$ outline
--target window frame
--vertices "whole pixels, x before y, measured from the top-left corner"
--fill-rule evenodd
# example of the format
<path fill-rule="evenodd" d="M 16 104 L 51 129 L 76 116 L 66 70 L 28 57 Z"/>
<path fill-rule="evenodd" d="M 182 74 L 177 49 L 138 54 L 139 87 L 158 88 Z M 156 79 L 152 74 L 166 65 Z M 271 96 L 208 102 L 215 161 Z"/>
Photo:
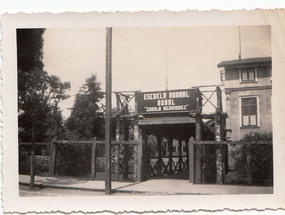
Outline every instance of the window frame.
<path fill-rule="evenodd" d="M 244 68 L 240 68 L 239 71 L 239 75 L 240 83 L 253 83 L 257 82 L 257 67 L 242 67 Z M 247 75 L 249 78 L 249 70 L 250 70 L 253 69 L 254 71 L 254 80 L 243 80 L 242 77 L 243 70 L 247 70 Z"/>
<path fill-rule="evenodd" d="M 246 96 L 240 96 L 239 99 L 239 109 L 240 123 L 240 127 L 243 128 L 255 128 L 260 126 L 260 121 L 259 104 L 259 96 L 257 95 L 248 95 Z M 257 113 L 256 120 L 257 121 L 256 125 L 250 125 L 252 124 L 247 125 L 243 125 L 243 120 L 242 103 L 242 99 L 248 99 L 250 98 L 255 98 L 256 100 L 256 115 Z"/>

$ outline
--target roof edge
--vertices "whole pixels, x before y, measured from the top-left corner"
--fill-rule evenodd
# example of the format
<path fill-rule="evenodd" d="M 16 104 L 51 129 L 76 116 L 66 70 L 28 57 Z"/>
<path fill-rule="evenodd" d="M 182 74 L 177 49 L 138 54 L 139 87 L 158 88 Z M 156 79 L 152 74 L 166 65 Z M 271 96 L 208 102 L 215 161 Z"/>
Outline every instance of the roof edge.
<path fill-rule="evenodd" d="M 217 65 L 218 68 L 223 67 L 227 67 L 227 68 L 231 67 L 235 67 L 243 65 L 256 65 L 271 64 L 272 62 L 272 57 L 260 57 L 258 58 L 252 58 L 238 59 L 226 61 L 223 61 Z"/>

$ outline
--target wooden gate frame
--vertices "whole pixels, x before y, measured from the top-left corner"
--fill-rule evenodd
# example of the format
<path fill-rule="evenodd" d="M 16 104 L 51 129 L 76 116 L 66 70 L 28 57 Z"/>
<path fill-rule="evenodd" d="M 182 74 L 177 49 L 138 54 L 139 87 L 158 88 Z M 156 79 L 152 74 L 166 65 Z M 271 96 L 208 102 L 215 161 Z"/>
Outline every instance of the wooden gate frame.
<path fill-rule="evenodd" d="M 197 147 L 196 153 L 192 150 L 194 149 L 193 144 L 188 145 L 189 150 L 188 153 L 190 157 L 189 159 L 189 166 L 191 182 L 194 183 L 202 183 L 202 176 L 201 161 L 203 146 L 197 142 L 202 141 L 202 119 L 215 119 L 215 141 L 219 142 L 224 140 L 224 118 L 227 117 L 226 113 L 223 113 L 222 104 L 222 95 L 221 91 L 220 86 L 214 85 L 209 85 L 205 86 L 196 86 L 196 106 L 195 113 L 188 113 L 195 118 L 195 140 L 197 144 L 196 149 Z M 138 123 L 139 117 L 137 111 L 137 102 L 135 99 L 135 111 L 129 114 L 128 105 L 131 99 L 136 98 L 136 93 L 141 91 L 127 91 L 123 92 L 116 92 L 117 106 L 117 111 L 116 136 L 116 140 L 119 141 L 121 134 L 121 129 L 122 123 L 125 129 L 129 124 L 129 120 L 134 120 L 134 141 L 138 142 L 137 169 L 137 181 L 143 181 L 146 167 L 144 162 L 145 158 L 145 149 L 147 138 L 144 129 L 139 129 Z M 225 167 L 222 154 L 223 149 L 220 144 L 216 144 L 216 168 L 219 172 L 216 179 L 217 183 L 222 184 L 224 181 L 224 177 Z M 202 111 L 203 106 L 208 102 L 214 106 L 215 110 L 215 114 L 204 114 Z M 215 94 L 217 95 L 217 105 L 215 106 L 209 99 Z M 215 89 L 211 91 L 200 91 L 200 87 L 215 87 Z M 202 92 L 212 92 L 209 98 Z M 195 165 L 190 161 L 194 154 L 195 156 Z M 128 137 L 124 136 L 124 141 L 128 141 Z M 203 103 L 202 98 L 204 98 L 207 100 Z M 196 169 L 190 168 L 191 165 Z"/>

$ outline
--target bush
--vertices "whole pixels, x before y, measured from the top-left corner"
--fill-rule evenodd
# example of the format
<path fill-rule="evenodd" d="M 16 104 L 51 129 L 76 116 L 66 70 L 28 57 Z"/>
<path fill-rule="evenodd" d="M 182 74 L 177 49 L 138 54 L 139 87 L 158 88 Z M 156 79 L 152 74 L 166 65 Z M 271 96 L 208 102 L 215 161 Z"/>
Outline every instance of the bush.
<path fill-rule="evenodd" d="M 273 158 L 272 137 L 272 133 L 262 133 L 252 132 L 244 136 L 246 137 L 242 140 L 249 144 L 242 144 L 236 146 L 236 150 L 232 154 L 233 158 L 235 159 L 234 172 L 237 177 L 237 183 L 246 183 L 247 177 L 247 168 L 250 168 L 252 177 L 252 184 L 254 185 L 273 186 Z M 251 162 L 249 166 L 247 166 L 247 155 L 249 151 L 251 154 Z M 264 144 L 260 144 L 261 141 Z"/>
<path fill-rule="evenodd" d="M 45 176 L 49 174 L 49 155 L 50 151 L 48 143 L 47 145 L 36 145 L 36 149 L 35 166 L 35 173 L 36 175 Z M 19 174 L 23 174 L 28 175 L 30 174 L 30 160 L 31 150 L 32 146 L 27 144 L 20 144 L 19 147 Z"/>
<path fill-rule="evenodd" d="M 91 144 L 73 143 L 71 144 L 68 143 L 64 144 L 57 144 L 56 162 L 56 166 L 55 168 L 56 174 L 60 175 L 71 176 L 86 176 L 90 174 L 91 164 L 91 156 L 92 146 Z"/>

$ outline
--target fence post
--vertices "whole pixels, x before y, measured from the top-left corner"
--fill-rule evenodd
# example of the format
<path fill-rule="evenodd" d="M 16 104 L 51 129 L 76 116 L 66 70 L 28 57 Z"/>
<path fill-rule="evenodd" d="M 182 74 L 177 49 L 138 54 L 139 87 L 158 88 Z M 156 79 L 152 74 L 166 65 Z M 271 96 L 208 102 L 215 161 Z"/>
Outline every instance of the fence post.
<path fill-rule="evenodd" d="M 251 167 L 252 157 L 251 146 L 249 143 L 248 145 L 247 149 L 248 147 L 246 158 L 247 156 L 247 184 L 250 185 L 252 184 L 252 176 Z"/>
<path fill-rule="evenodd" d="M 142 164 L 143 166 L 142 162 L 143 163 L 142 161 L 143 157 L 143 141 L 139 141 L 138 143 L 137 158 L 137 181 L 143 181 L 143 169 Z"/>
<path fill-rule="evenodd" d="M 119 179 L 119 160 L 120 148 L 120 144 L 116 144 L 115 146 L 114 144 L 114 150 L 115 148 L 114 153 L 114 175 L 116 179 Z"/>
<path fill-rule="evenodd" d="M 194 139 L 192 136 L 190 139 L 189 146 L 189 150 L 188 148 L 189 152 L 189 180 L 191 183 L 195 183 L 194 178 L 195 180 L 195 171 L 194 173 L 195 167 L 195 154 L 194 143 Z"/>
<path fill-rule="evenodd" d="M 134 181 L 138 181 L 138 144 L 134 144 L 134 148 L 133 153 L 134 153 L 133 158 L 133 177 Z"/>
<path fill-rule="evenodd" d="M 223 121 L 221 113 L 222 111 L 222 96 L 220 87 L 217 87 L 217 104 L 215 120 L 215 140 L 219 142 L 222 141 L 223 141 Z M 224 156 L 223 150 L 223 146 L 221 144 L 217 144 L 216 147 L 216 183 L 219 184 L 223 184 L 224 182 L 224 177 L 225 173 L 223 161 L 224 161 L 223 155 Z"/>
<path fill-rule="evenodd" d="M 202 119 L 201 115 L 202 109 L 202 102 L 201 93 L 199 89 L 197 87 L 196 92 L 196 108 L 195 113 L 196 111 L 195 120 L 195 141 L 201 141 L 202 137 L 202 126 L 201 128 L 202 123 Z M 195 162 L 195 166 L 194 164 L 195 172 L 195 179 L 194 179 L 196 183 L 201 183 L 202 175 L 202 168 L 201 161 L 202 157 L 201 152 L 202 148 L 200 144 L 198 144 L 196 145 Z"/>
<path fill-rule="evenodd" d="M 121 125 L 120 116 L 120 112 L 119 112 L 121 108 L 120 101 L 121 100 L 120 97 L 119 93 L 116 93 L 116 97 L 117 111 L 118 111 L 116 119 L 116 141 L 120 141 L 121 131 Z"/>
<path fill-rule="evenodd" d="M 57 143 L 53 142 L 51 144 L 50 160 L 50 166 L 49 173 L 51 176 L 55 174 L 56 160 L 56 144 Z"/>
<path fill-rule="evenodd" d="M 128 169 L 129 153 L 129 145 L 127 144 L 125 144 L 123 150 L 123 179 L 128 179 Z M 129 123 L 127 119 L 124 119 L 124 141 L 129 141 Z"/>
<path fill-rule="evenodd" d="M 136 141 L 136 145 L 134 147 L 134 164 L 136 164 L 134 169 L 135 181 L 142 181 L 142 144 L 142 140 L 138 123 L 139 118 L 136 118 L 134 124 L 133 128 L 134 136 L 134 140 Z M 137 111 L 137 102 L 135 99 L 135 107 Z"/>
<path fill-rule="evenodd" d="M 95 179 L 96 177 L 96 144 L 97 146 L 96 142 L 96 138 L 94 137 L 92 140 L 92 147 L 91 162 L 91 178 Z"/>
<path fill-rule="evenodd" d="M 195 172 L 195 182 L 197 183 L 201 183 L 202 177 L 202 161 L 201 163 L 202 157 L 202 149 L 201 144 L 197 144 L 195 148 L 196 152 L 195 153 L 195 166 L 194 164 Z M 201 141 L 201 122 L 202 124 L 201 115 L 199 114 L 197 114 L 195 118 L 196 122 L 196 136 L 195 140 L 196 142 Z"/>

